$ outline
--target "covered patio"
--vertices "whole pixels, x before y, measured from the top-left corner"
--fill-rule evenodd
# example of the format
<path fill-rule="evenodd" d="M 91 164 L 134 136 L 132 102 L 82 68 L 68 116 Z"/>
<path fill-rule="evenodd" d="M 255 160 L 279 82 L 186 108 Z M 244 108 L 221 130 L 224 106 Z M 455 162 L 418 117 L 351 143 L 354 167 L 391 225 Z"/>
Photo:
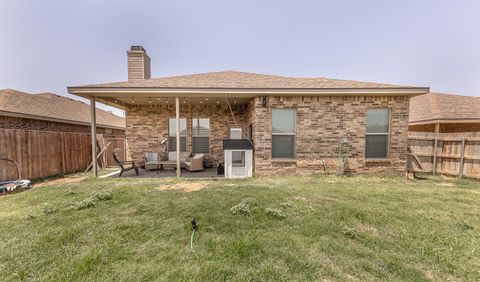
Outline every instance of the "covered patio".
<path fill-rule="evenodd" d="M 169 90 L 154 88 L 150 89 L 142 88 L 126 88 L 70 87 L 68 92 L 90 99 L 91 103 L 91 135 L 96 137 L 96 124 L 95 103 L 101 103 L 124 110 L 126 118 L 127 159 L 135 162 L 138 167 L 145 164 L 145 154 L 154 153 L 159 155 L 159 162 L 169 161 L 170 170 L 140 170 L 140 175 L 136 176 L 133 170 L 124 173 L 121 177 L 146 177 L 150 178 L 175 177 L 197 177 L 202 178 L 225 177 L 217 174 L 217 166 L 224 162 L 224 154 L 223 141 L 232 138 L 249 140 L 253 139 L 252 114 L 255 103 L 255 94 L 236 91 L 226 94 L 224 90 L 217 92 L 210 90 Z M 205 154 L 205 168 L 199 171 L 191 172 L 185 170 L 185 162 L 198 154 Z M 96 157 L 97 148 L 96 140 L 92 136 L 92 158 Z M 93 174 L 98 177 L 98 167 L 94 163 Z M 178 169 L 172 169 L 171 165 Z"/>

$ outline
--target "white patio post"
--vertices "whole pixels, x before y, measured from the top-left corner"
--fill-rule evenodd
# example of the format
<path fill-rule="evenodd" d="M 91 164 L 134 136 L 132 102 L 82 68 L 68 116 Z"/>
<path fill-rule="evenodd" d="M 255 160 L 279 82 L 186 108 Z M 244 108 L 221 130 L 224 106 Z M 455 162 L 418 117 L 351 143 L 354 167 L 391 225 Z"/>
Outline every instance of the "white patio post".
<path fill-rule="evenodd" d="M 92 159 L 92 165 L 93 176 L 98 177 L 97 165 L 96 154 L 97 149 L 96 142 L 96 110 L 95 101 L 96 101 L 95 97 L 90 98 L 91 108 L 91 131 Z"/>
<path fill-rule="evenodd" d="M 180 105 L 179 98 L 177 97 L 175 98 L 176 108 L 176 152 L 177 172 L 177 177 L 180 177 L 181 173 L 180 151 Z"/>

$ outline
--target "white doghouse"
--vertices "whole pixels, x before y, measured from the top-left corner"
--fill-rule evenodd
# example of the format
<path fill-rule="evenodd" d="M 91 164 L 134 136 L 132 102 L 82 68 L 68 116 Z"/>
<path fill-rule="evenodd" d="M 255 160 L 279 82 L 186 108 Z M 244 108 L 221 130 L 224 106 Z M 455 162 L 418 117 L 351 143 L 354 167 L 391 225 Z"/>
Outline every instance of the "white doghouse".
<path fill-rule="evenodd" d="M 252 177 L 253 173 L 253 151 L 254 147 L 251 141 L 247 139 L 225 139 L 223 142 L 224 152 L 225 178 L 239 178 Z"/>

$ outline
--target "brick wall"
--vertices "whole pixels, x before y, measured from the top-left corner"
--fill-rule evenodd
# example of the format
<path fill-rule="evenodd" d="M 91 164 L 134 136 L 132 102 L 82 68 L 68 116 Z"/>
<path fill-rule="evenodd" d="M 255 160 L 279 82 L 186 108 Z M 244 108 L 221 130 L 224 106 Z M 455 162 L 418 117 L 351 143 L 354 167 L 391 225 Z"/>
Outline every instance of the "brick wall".
<path fill-rule="evenodd" d="M 354 172 L 383 171 L 403 171 L 406 163 L 406 147 L 408 127 L 409 98 L 401 96 L 393 97 L 343 96 L 330 97 L 268 97 L 267 107 L 262 106 L 261 98 L 255 99 L 250 119 L 253 123 L 253 132 L 255 147 L 255 175 L 264 175 L 286 173 L 302 173 L 323 172 L 322 160 L 326 160 L 329 173 L 333 173 L 337 170 L 338 158 L 338 144 L 341 139 L 347 137 L 351 144 L 348 166 Z M 297 120 L 296 143 L 296 157 L 292 160 L 271 160 L 271 112 L 272 108 L 295 108 Z M 387 160 L 368 161 L 364 159 L 365 150 L 366 110 L 373 108 L 389 108 L 391 112 L 389 148 Z"/>
<path fill-rule="evenodd" d="M 169 117 L 175 117 L 175 108 L 173 105 L 165 106 L 167 105 L 157 106 L 133 106 L 126 109 L 127 147 L 127 154 L 129 158 L 138 161 L 143 161 L 143 153 L 148 152 L 161 152 L 161 147 L 160 143 L 163 138 L 168 138 L 168 121 Z M 192 118 L 210 118 L 210 152 L 206 157 L 212 159 L 215 165 L 223 161 L 223 139 L 228 137 L 230 128 L 236 126 L 229 109 L 227 105 L 222 103 L 219 105 L 180 105 L 180 118 L 187 118 L 187 156 L 192 152 Z M 248 105 L 231 105 L 234 113 L 237 124 L 241 127 L 244 133 L 248 133 L 247 114 Z"/>
<path fill-rule="evenodd" d="M 33 130 L 46 131 L 76 132 L 77 133 L 91 133 L 91 127 L 86 125 L 81 125 L 48 121 L 15 117 L 4 116 L 0 116 L 0 128 L 11 129 Z M 126 134 L 124 130 L 113 129 L 109 129 L 101 127 L 97 127 L 97 134 L 103 134 L 122 135 Z"/>
<path fill-rule="evenodd" d="M 348 97 L 338 96 L 332 97 L 268 97 L 267 106 L 263 108 L 260 96 L 249 104 L 232 107 L 238 124 L 248 135 L 248 125 L 253 125 L 253 139 L 255 146 L 254 163 L 256 175 L 263 175 L 289 173 L 302 173 L 323 172 L 323 159 L 327 162 L 329 174 L 336 172 L 338 161 L 338 142 L 345 137 L 351 142 L 349 158 L 349 169 L 355 172 L 382 171 L 403 171 L 405 167 L 408 123 L 409 98 L 401 96 L 395 97 L 378 97 L 356 96 Z M 175 106 L 169 106 L 135 106 L 126 110 L 127 141 L 127 151 L 129 158 L 142 162 L 144 152 L 160 152 L 160 141 L 168 136 L 168 117 L 175 117 Z M 187 118 L 187 154 L 191 153 L 192 147 L 191 129 L 193 117 L 210 118 L 210 153 L 208 157 L 214 160 L 215 164 L 223 161 L 223 151 L 222 140 L 228 136 L 229 128 L 236 127 L 227 105 L 181 105 L 181 118 Z M 271 112 L 272 108 L 295 108 L 297 117 L 296 148 L 296 157 L 292 160 L 271 160 Z M 391 115 L 388 160 L 365 160 L 365 132 L 367 108 L 389 108 Z"/>

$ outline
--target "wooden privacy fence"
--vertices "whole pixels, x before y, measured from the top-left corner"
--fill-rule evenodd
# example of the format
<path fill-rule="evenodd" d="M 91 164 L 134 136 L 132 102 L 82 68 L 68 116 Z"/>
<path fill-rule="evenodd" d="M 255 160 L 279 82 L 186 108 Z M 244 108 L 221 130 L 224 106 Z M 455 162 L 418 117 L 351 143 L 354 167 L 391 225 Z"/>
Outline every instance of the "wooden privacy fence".
<path fill-rule="evenodd" d="M 122 160 L 126 160 L 126 147 L 125 138 L 123 137 L 105 137 L 104 136 L 102 144 L 103 143 L 102 147 L 109 143 L 110 143 L 106 150 L 105 157 L 106 159 L 104 163 L 105 163 L 107 167 L 113 167 L 117 166 L 113 158 L 113 154 L 115 150 L 117 150 L 119 158 Z"/>
<path fill-rule="evenodd" d="M 480 178 L 480 133 L 438 133 L 416 132 L 410 132 L 408 139 L 409 160 L 410 164 L 414 171 L 438 173 L 448 175 L 455 175 L 460 177 L 464 176 L 474 178 Z"/>
<path fill-rule="evenodd" d="M 0 157 L 8 158 L 17 161 L 20 167 L 22 178 L 27 179 L 32 179 L 45 177 L 54 175 L 71 173 L 85 170 L 91 158 L 91 146 L 90 134 L 80 133 L 27 130 L 5 129 L 0 129 Z M 8 162 L 0 161 L 0 180 L 12 180 L 16 179 L 17 175 L 15 168 L 12 164 Z"/>

